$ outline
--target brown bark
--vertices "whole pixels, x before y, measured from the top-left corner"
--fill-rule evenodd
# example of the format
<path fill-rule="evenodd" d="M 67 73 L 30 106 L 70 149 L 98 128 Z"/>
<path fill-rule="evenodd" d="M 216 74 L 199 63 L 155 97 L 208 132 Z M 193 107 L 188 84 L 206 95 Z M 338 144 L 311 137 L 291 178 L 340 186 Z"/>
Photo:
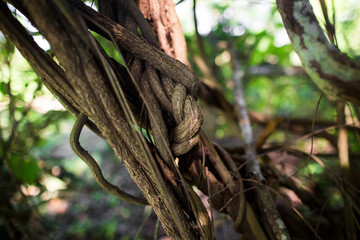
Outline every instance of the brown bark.
<path fill-rule="evenodd" d="M 196 235 L 193 228 L 189 224 L 179 204 L 167 187 L 161 180 L 157 166 L 152 165 L 148 162 L 151 155 L 141 150 L 140 145 L 145 144 L 136 140 L 134 131 L 130 128 L 129 124 L 122 116 L 123 111 L 115 100 L 116 98 L 106 82 L 102 67 L 98 65 L 97 58 L 88 43 L 83 41 L 82 37 L 59 11 L 47 1 L 41 1 L 34 3 L 30 1 L 23 2 L 17 1 L 16 3 L 24 9 L 32 17 L 29 17 L 48 40 L 55 54 L 58 58 L 65 72 L 67 79 L 66 83 L 74 89 L 72 97 L 77 97 L 78 101 L 79 110 L 86 113 L 94 122 L 100 130 L 102 135 L 113 148 L 118 156 L 122 159 L 131 176 L 140 187 L 150 204 L 153 206 L 169 236 L 175 239 L 181 239 L 184 237 L 188 239 L 194 239 Z M 10 37 L 19 49 L 25 49 L 20 45 L 24 42 L 15 35 L 8 34 L 13 27 L 2 25 L 1 30 Z M 6 5 L 2 3 L 1 8 L 7 14 L 2 16 L 8 19 L 13 19 L 9 11 L 6 12 Z M 14 30 L 23 38 L 27 35 L 20 25 L 19 28 Z M 32 61 L 34 68 L 39 67 L 36 62 Z M 26 48 L 23 52 L 26 58 Z M 178 227 L 173 227 L 173 222 Z M 40 73 L 40 77 L 45 77 Z"/>
<path fill-rule="evenodd" d="M 44 53 L 27 34 L 23 27 L 13 18 L 5 3 L 0 3 L 1 15 L 0 29 L 10 38 L 33 67 L 48 88 L 75 114 L 82 113 L 88 115 L 94 126 L 115 151 L 160 219 L 167 234 L 173 239 L 209 239 L 213 237 L 211 223 L 205 209 L 189 184 L 193 183 L 210 196 L 213 207 L 226 213 L 234 219 L 236 231 L 242 232 L 250 239 L 281 238 L 270 228 L 263 228 L 256 213 L 259 207 L 269 208 L 266 203 L 252 204 L 245 197 L 243 180 L 234 162 L 225 150 L 216 149 L 199 128 L 202 122 L 201 112 L 196 102 L 199 83 L 196 76 L 186 65 L 185 42 L 174 9 L 173 1 L 158 1 L 159 4 L 167 4 L 166 20 L 163 10 L 156 12 L 164 21 L 168 31 L 157 33 L 157 39 L 164 39 L 160 46 L 170 46 L 170 52 L 174 57 L 182 60 L 184 64 L 161 51 L 153 41 L 151 34 L 143 34 L 148 30 L 135 10 L 129 15 L 124 13 L 113 0 L 114 5 L 102 5 L 103 15 L 85 6 L 81 1 L 70 0 L 66 1 L 27 1 L 17 0 L 13 2 L 16 8 L 23 12 L 49 42 L 53 53 L 59 61 L 59 65 Z M 126 70 L 107 56 L 89 33 L 88 28 L 95 30 L 112 41 L 125 57 L 126 63 L 130 66 Z M 149 115 L 151 128 L 155 143 L 155 148 L 131 127 L 142 121 L 140 111 L 132 110 L 141 108 L 144 103 Z M 142 24 L 143 39 L 134 29 Z M 178 157 L 181 173 L 175 164 L 173 156 Z M 135 96 L 124 93 L 124 88 L 134 92 Z M 205 172 L 202 164 L 206 165 Z M 269 194 L 264 192 L 268 199 Z"/>

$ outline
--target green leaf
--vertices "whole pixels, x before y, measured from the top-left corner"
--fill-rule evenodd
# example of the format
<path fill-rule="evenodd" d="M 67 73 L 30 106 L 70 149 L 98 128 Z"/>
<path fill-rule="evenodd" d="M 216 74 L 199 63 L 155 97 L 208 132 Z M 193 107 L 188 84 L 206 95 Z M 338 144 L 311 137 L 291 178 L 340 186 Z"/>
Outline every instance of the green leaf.
<path fill-rule="evenodd" d="M 103 236 L 104 234 L 105 238 L 106 239 L 114 239 L 115 237 L 117 227 L 118 223 L 116 219 L 111 219 L 111 220 L 101 223 L 100 228 L 100 233 L 101 231 Z"/>
<path fill-rule="evenodd" d="M 4 58 L 6 64 L 9 64 L 14 53 L 15 49 L 15 48 L 12 42 L 11 42 L 6 38 L 4 39 L 6 40 L 0 43 L 1 47 L 1 53 Z"/>
<path fill-rule="evenodd" d="M 0 91 L 2 95 L 6 95 L 6 83 L 2 81 L 1 83 L 0 81 Z"/>
<path fill-rule="evenodd" d="M 41 170 L 38 165 L 36 159 L 32 157 L 25 158 L 22 156 L 16 155 L 12 155 L 10 161 L 12 170 L 16 178 L 20 180 L 25 183 L 31 184 L 35 183 L 36 180 L 40 178 L 41 174 Z"/>

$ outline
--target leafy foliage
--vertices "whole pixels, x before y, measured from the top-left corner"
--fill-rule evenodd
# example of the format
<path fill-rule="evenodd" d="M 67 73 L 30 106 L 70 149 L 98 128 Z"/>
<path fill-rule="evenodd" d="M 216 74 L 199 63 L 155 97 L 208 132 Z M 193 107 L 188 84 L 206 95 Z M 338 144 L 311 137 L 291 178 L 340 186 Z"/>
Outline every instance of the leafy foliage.
<path fill-rule="evenodd" d="M 143 208 L 128 206 L 98 189 L 89 170 L 69 151 L 67 140 L 73 120 L 69 114 L 54 103 L 54 98 L 41 84 L 35 74 L 7 38 L 0 36 L 0 69 L 1 73 L 0 92 L 0 172 L 0 209 L 6 217 L 0 218 L 0 236 L 13 237 L 37 234 L 42 228 L 49 229 L 43 239 L 59 234 L 63 239 L 115 239 L 131 239 L 136 233 L 143 217 Z M 300 70 L 300 62 L 288 41 L 275 5 L 266 1 L 247 1 L 243 3 L 224 1 L 199 1 L 197 6 L 199 27 L 209 22 L 211 26 L 199 36 L 204 46 L 206 61 L 226 99 L 230 102 L 234 102 L 234 87 L 228 42 L 233 42 L 244 72 L 246 101 L 249 109 L 271 119 L 286 118 L 288 126 L 294 121 L 306 119 L 309 123 L 313 119 L 319 97 L 321 93 L 305 73 Z M 345 203 L 344 196 L 354 194 L 358 200 L 358 177 L 354 176 L 350 190 L 344 194 L 333 176 L 340 177 L 342 171 L 337 154 L 337 147 L 330 142 L 338 137 L 337 126 L 318 126 L 319 133 L 326 133 L 327 137 L 316 136 L 313 141 L 309 135 L 309 128 L 297 132 L 285 127 L 274 130 L 266 144 L 270 146 L 282 146 L 263 159 L 264 163 L 270 160 L 270 165 L 290 175 L 299 169 L 295 177 L 300 189 L 317 198 L 316 207 L 324 207 L 323 212 L 311 209 L 309 202 L 294 200 L 293 196 L 301 198 L 299 193 L 280 191 L 275 183 L 272 187 L 280 192 L 281 198 L 289 199 L 289 205 L 295 206 L 311 225 L 319 224 L 326 229 L 325 222 L 335 216 L 335 222 L 340 224 Z M 337 23 L 339 48 L 356 60 L 360 54 L 359 36 L 360 15 L 355 12 L 359 4 L 354 9 L 334 7 L 330 14 L 335 14 Z M 215 140 L 235 148 L 232 137 L 236 136 L 233 123 L 221 113 L 203 104 L 204 130 Z M 109 175 L 117 181 L 124 180 L 113 170 L 122 165 L 104 142 L 100 140 L 89 144 L 93 156 L 98 159 Z M 187 31 L 193 24 L 188 18 L 183 21 L 189 53 L 189 60 L 196 74 L 202 78 L 207 78 L 195 58 L 203 55 L 193 30 Z M 359 126 L 348 129 L 349 153 L 353 168 L 351 172 L 359 170 Z M 336 123 L 335 103 L 327 98 L 322 98 L 316 120 Z M 106 40 L 94 33 L 95 37 L 110 56 L 120 62 L 115 48 Z M 356 106 L 346 106 L 347 125 L 359 122 Z M 156 217 L 152 215 L 141 239 L 149 239 L 154 230 Z M 187 0 L 178 5 L 178 9 L 186 9 L 184 15 L 191 13 L 191 2 Z M 309 161 L 304 153 L 309 153 L 314 148 L 312 154 L 322 155 L 319 162 Z M 258 137 L 264 130 L 264 124 L 253 125 Z M 5 224 L 8 218 L 18 223 L 20 227 L 10 226 L 11 232 Z M 292 154 L 285 151 L 285 147 L 300 149 L 301 154 Z M 125 230 L 120 226 L 127 221 L 134 225 Z M 91 143 L 95 136 L 88 133 Z M 321 12 L 317 9 L 317 15 L 321 20 Z M 340 6 L 341 1 L 335 1 L 335 6 Z M 341 230 L 333 230 L 340 232 L 335 236 L 341 236 Z M 208 14 L 200 15 L 201 10 Z M 183 10 L 179 10 L 180 19 Z M 259 73 L 262 68 L 267 71 Z"/>

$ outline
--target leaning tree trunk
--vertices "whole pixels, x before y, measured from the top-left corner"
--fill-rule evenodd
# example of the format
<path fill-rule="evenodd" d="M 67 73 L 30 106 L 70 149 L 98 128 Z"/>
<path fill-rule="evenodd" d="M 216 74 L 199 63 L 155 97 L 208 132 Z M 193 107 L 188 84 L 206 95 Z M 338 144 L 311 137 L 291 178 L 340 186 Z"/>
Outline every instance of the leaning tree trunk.
<path fill-rule="evenodd" d="M 360 106 L 360 63 L 350 58 L 339 51 L 339 49 L 329 42 L 319 24 L 314 13 L 309 0 L 296 0 L 292 1 L 282 0 L 277 0 L 277 5 L 292 44 L 294 49 L 299 56 L 306 71 L 316 85 L 326 94 L 348 101 Z"/>
<path fill-rule="evenodd" d="M 137 204 L 150 204 L 159 218 L 167 234 L 173 239 L 212 239 L 214 235 L 212 222 L 202 202 L 190 185 L 195 185 L 208 196 L 212 207 L 229 215 L 234 221 L 235 230 L 244 234 L 245 239 L 289 239 L 288 233 L 271 197 L 265 185 L 256 178 L 251 180 L 257 191 L 244 193 L 243 177 L 251 178 L 262 174 L 253 172 L 253 167 L 248 167 L 245 171 L 238 167 L 247 160 L 234 161 L 226 151 L 219 146 L 214 146 L 201 130 L 202 118 L 201 111 L 196 102 L 200 83 L 198 79 L 188 66 L 185 41 L 175 11 L 173 0 L 139 1 L 138 5 L 132 1 L 99 1 L 99 13 L 78 0 L 58 1 L 39 0 L 35 1 L 14 0 L 10 2 L 21 11 L 50 43 L 52 53 L 58 61 L 46 54 L 34 41 L 24 28 L 13 16 L 4 2 L 0 2 L 0 29 L 15 45 L 31 65 L 43 83 L 71 113 L 79 117 L 72 134 L 72 144 L 74 149 L 89 166 L 100 185 L 116 196 Z M 146 199 L 131 196 L 108 184 L 103 178 L 101 172 L 96 163 L 81 147 L 77 140 L 83 124 L 87 125 L 95 132 L 107 141 L 124 164 Z M 90 33 L 90 29 L 112 41 L 118 52 L 123 58 L 123 65 L 110 58 Z M 143 127 L 151 130 L 153 141 L 147 140 L 139 129 Z M 140 27 L 141 35 L 137 31 Z"/>

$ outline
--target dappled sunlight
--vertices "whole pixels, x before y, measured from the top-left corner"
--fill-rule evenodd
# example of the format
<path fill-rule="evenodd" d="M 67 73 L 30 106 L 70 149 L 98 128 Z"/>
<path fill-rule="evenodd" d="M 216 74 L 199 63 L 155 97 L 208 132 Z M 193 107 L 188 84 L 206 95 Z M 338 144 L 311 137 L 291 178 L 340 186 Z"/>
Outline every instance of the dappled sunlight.
<path fill-rule="evenodd" d="M 32 185 L 26 187 L 23 185 L 21 185 L 21 189 L 24 194 L 24 195 L 29 196 L 37 196 L 40 192 L 40 188 L 36 186 Z"/>
<path fill-rule="evenodd" d="M 46 188 L 49 192 L 55 192 L 61 190 L 67 189 L 67 184 L 63 181 L 58 178 L 54 177 L 50 175 L 46 175 L 44 174 L 41 181 L 42 183 Z"/>
<path fill-rule="evenodd" d="M 0 1 L 0 118 L 0 239 L 39 239 L 138 240 L 249 239 L 253 240 L 324 239 L 329 240 L 358 239 L 360 235 L 360 112 L 359 105 L 360 4 L 358 0 L 333 1 L 317 0 L 257 0 L 211 1 L 203 0 L 79 1 L 40 1 L 36 5 L 23 1 Z"/>
<path fill-rule="evenodd" d="M 65 111 L 65 109 L 58 100 L 55 99 L 55 98 L 48 95 L 42 95 L 44 96 L 37 97 L 32 103 L 32 108 L 33 110 L 42 114 L 44 114 L 50 111 Z"/>
<path fill-rule="evenodd" d="M 46 209 L 49 214 L 54 214 L 61 215 L 65 213 L 68 209 L 70 205 L 69 206 L 69 201 L 60 199 L 61 198 L 54 198 L 52 199 L 46 203 Z"/>

